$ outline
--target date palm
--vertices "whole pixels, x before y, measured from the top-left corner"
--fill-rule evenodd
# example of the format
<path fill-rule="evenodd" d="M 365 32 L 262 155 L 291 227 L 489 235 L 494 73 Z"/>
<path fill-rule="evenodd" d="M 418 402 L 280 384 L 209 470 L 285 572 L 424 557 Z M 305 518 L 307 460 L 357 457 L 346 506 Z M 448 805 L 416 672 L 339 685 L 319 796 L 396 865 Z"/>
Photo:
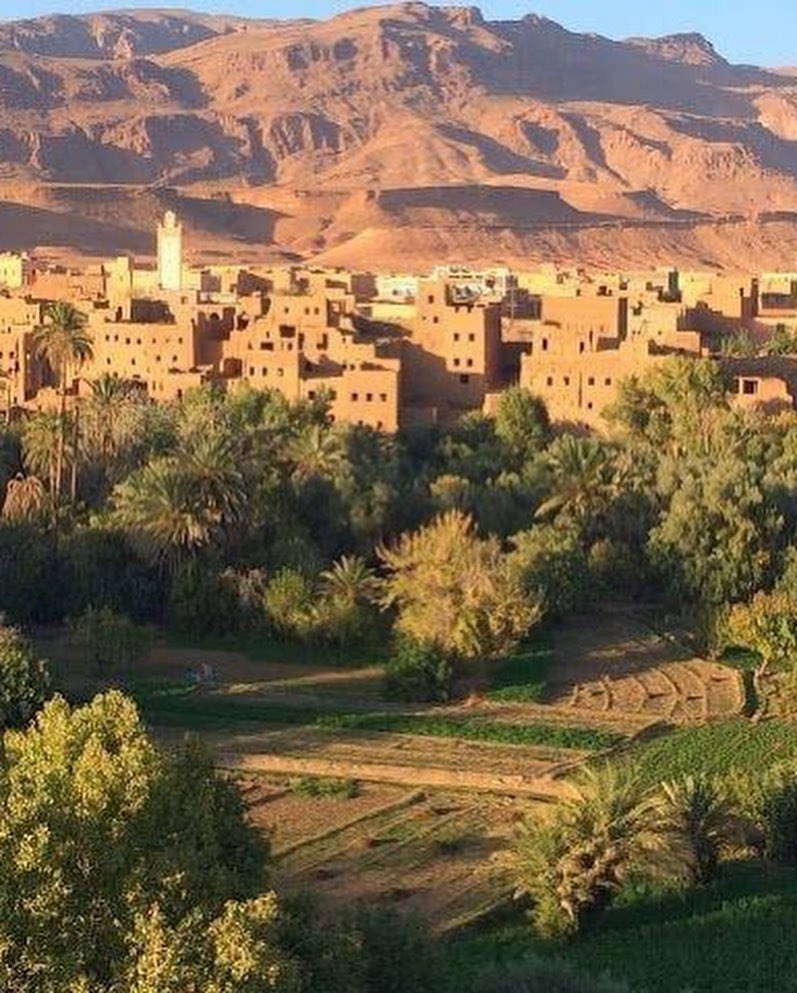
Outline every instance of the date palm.
<path fill-rule="evenodd" d="M 92 357 L 92 339 L 86 328 L 86 316 L 69 303 L 55 301 L 46 308 L 44 323 L 34 330 L 34 343 L 36 354 L 47 362 L 56 378 L 59 397 L 59 431 L 55 459 L 54 488 L 54 503 L 59 503 L 62 485 L 66 434 L 66 398 L 70 379 L 81 366 Z"/>
<path fill-rule="evenodd" d="M 157 459 L 136 472 L 116 488 L 114 516 L 131 538 L 152 561 L 169 570 L 176 570 L 182 562 L 190 559 L 201 549 L 211 542 L 216 525 L 214 517 L 202 503 L 196 480 L 183 466 L 173 459 Z"/>
<path fill-rule="evenodd" d="M 54 497 L 56 490 L 56 458 L 61 428 L 61 420 L 56 412 L 46 411 L 34 415 L 22 423 L 22 460 L 27 471 L 48 482 L 50 494 Z"/>
<path fill-rule="evenodd" d="M 669 865 L 668 836 L 662 829 L 650 797 L 642 792 L 631 770 L 620 765 L 586 769 L 577 783 L 575 795 L 560 802 L 551 820 L 536 819 L 528 825 L 518 844 L 517 857 L 521 891 L 534 899 L 533 921 L 539 933 L 551 937 L 575 932 L 602 913 L 634 869 L 655 867 L 657 873 Z"/>
<path fill-rule="evenodd" d="M 8 482 L 2 510 L 2 517 L 8 520 L 18 522 L 41 522 L 44 518 L 47 505 L 47 492 L 41 480 L 35 476 L 25 476 L 19 474 Z"/>
<path fill-rule="evenodd" d="M 586 526 L 609 501 L 614 490 L 614 469 L 612 453 L 605 444 L 594 438 L 562 435 L 551 444 L 547 453 L 547 466 L 551 482 L 551 495 L 538 508 L 535 516 L 541 518 L 562 514 L 569 516 L 581 527 Z"/>
<path fill-rule="evenodd" d="M 655 812 L 660 830 L 672 840 L 673 851 L 679 848 L 683 851 L 685 872 L 691 882 L 698 884 L 710 882 L 716 874 L 721 850 L 731 839 L 734 822 L 734 813 L 729 802 L 716 783 L 708 778 L 690 775 L 681 779 L 661 783 L 655 803 Z"/>
<path fill-rule="evenodd" d="M 328 479 L 334 476 L 344 462 L 344 450 L 339 435 L 325 426 L 313 423 L 306 426 L 295 438 L 289 448 L 289 458 L 293 464 L 292 479 L 299 484 L 315 479 Z"/>
<path fill-rule="evenodd" d="M 108 373 L 88 382 L 90 393 L 83 412 L 84 432 L 86 443 L 97 453 L 105 467 L 133 437 L 135 428 L 135 414 L 140 408 L 140 391 L 132 381 Z"/>

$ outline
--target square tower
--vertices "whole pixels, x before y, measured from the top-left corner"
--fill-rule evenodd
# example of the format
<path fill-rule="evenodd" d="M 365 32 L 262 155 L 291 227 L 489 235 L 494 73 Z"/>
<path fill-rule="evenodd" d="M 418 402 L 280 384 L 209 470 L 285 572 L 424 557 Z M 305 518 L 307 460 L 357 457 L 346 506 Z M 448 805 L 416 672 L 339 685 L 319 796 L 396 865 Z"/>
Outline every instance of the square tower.
<path fill-rule="evenodd" d="M 157 250 L 159 287 L 164 290 L 178 291 L 182 290 L 182 272 L 183 268 L 182 245 L 182 227 L 173 211 L 167 211 L 162 222 L 157 229 Z"/>

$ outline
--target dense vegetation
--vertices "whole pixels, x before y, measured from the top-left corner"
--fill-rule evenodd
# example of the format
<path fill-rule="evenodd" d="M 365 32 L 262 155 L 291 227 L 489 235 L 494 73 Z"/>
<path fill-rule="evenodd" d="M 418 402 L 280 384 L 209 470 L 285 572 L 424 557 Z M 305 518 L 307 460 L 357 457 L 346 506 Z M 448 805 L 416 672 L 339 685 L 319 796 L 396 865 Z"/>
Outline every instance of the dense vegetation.
<path fill-rule="evenodd" d="M 761 946 L 791 969 L 791 954 L 769 932 L 795 919 L 789 888 L 733 887 L 759 859 L 789 884 L 797 857 L 797 733 L 788 719 L 797 701 L 797 418 L 733 409 L 719 367 L 710 361 L 667 359 L 643 379 L 621 384 L 606 438 L 551 428 L 543 404 L 520 388 L 504 393 L 494 419 L 472 412 L 451 426 L 414 429 L 390 438 L 367 428 L 333 423 L 324 400 L 290 405 L 276 392 L 196 390 L 174 405 L 152 405 L 134 384 L 103 376 L 78 403 L 68 403 L 66 384 L 92 347 L 79 314 L 61 306 L 35 337 L 58 380 L 59 409 L 7 423 L 0 435 L 0 669 L 0 719 L 5 731 L 0 780 L 0 978 L 3 986 L 45 993 L 322 992 L 470 989 L 498 993 L 592 989 L 591 984 L 550 960 L 553 954 L 627 979 L 643 990 L 749 988 L 750 965 L 731 958 L 694 976 L 674 965 L 662 974 L 642 949 L 654 940 L 668 963 L 696 929 L 719 951 L 721 928 L 740 929 L 746 914 Z M 356 918 L 319 924 L 313 911 L 270 892 L 268 850 L 246 826 L 238 794 L 194 748 L 166 756 L 154 749 L 131 699 L 113 693 L 74 709 L 52 692 L 47 668 L 15 625 L 59 624 L 99 674 L 123 673 L 145 717 L 193 728 L 239 719 L 601 752 L 619 743 L 614 733 L 540 721 L 518 724 L 471 716 L 223 701 L 180 686 L 138 685 L 134 667 L 157 631 L 206 639 L 273 640 L 323 651 L 341 665 L 371 653 L 386 661 L 385 693 L 399 700 L 445 701 L 476 686 L 495 702 L 539 700 L 549 663 L 541 627 L 609 598 L 651 600 L 681 619 L 703 649 L 744 667 L 755 718 L 673 731 L 590 767 L 568 798 L 522 832 L 514 861 L 532 925 L 482 946 L 480 966 L 494 957 L 498 972 L 470 968 L 465 944 L 441 973 L 421 935 L 394 923 Z M 636 952 L 625 961 L 620 950 L 630 935 Z"/>

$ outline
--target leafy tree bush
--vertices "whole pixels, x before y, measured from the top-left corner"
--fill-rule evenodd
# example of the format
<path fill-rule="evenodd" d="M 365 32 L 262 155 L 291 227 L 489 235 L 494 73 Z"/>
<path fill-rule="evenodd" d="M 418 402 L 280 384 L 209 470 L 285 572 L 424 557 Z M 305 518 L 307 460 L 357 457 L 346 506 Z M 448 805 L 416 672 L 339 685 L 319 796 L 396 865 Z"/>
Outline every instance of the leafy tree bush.
<path fill-rule="evenodd" d="M 267 584 L 263 599 L 265 611 L 270 627 L 280 637 L 304 639 L 311 637 L 316 631 L 318 619 L 317 608 L 317 597 L 315 583 L 306 573 L 299 569 L 283 568 L 272 577 Z"/>
<path fill-rule="evenodd" d="M 589 565 L 583 542 L 575 529 L 547 524 L 539 524 L 529 530 L 515 534 L 511 540 L 514 550 L 511 554 L 512 567 L 516 569 L 524 589 L 533 595 L 541 596 L 547 613 L 556 618 L 585 605 L 590 595 L 590 578 Z"/>
<path fill-rule="evenodd" d="M 748 604 L 735 604 L 727 615 L 726 626 L 726 639 L 730 644 L 756 651 L 761 659 L 761 671 L 793 669 L 797 663 L 797 594 L 778 591 L 768 592 L 758 591 Z"/>
<path fill-rule="evenodd" d="M 7 733 L 0 799 L 4 812 L 0 844 L 0 987 L 42 993 L 64 990 L 105 989 L 136 975 L 140 990 L 210 989 L 199 981 L 183 986 L 157 981 L 171 959 L 160 942 L 139 940 L 146 921 L 183 933 L 192 930 L 219 937 L 204 953 L 234 968 L 231 956 L 236 940 L 232 922 L 248 916 L 248 907 L 230 908 L 228 901 L 254 898 L 265 882 L 266 849 L 262 838 L 246 823 L 239 794 L 194 747 L 171 754 L 159 754 L 149 740 L 133 704 L 116 691 L 74 710 L 60 697 L 47 702 L 28 731 Z M 219 916 L 232 928 L 226 937 L 212 921 Z M 234 989 L 231 979 L 220 989 Z"/>
<path fill-rule="evenodd" d="M 401 700 L 424 702 L 446 702 L 450 696 L 454 667 L 451 657 L 441 648 L 433 644 L 419 642 L 406 634 L 397 638 L 385 671 L 385 685 L 388 695 Z"/>
<path fill-rule="evenodd" d="M 121 667 L 128 668 L 148 651 L 152 638 L 151 630 L 136 624 L 126 615 L 115 613 L 107 607 L 89 607 L 83 614 L 69 621 L 70 632 L 72 640 L 87 652 L 98 670 L 112 669 Z"/>
<path fill-rule="evenodd" d="M 384 586 L 384 605 L 397 609 L 399 630 L 422 643 L 438 644 L 445 652 L 465 658 L 495 657 L 508 653 L 541 617 L 542 609 L 539 599 L 523 591 L 516 572 L 495 539 L 481 539 L 475 534 L 472 520 L 460 512 L 451 510 L 415 533 L 403 536 L 395 546 L 381 548 L 380 555 L 390 572 Z"/>
<path fill-rule="evenodd" d="M 17 728 L 25 726 L 44 703 L 50 694 L 50 678 L 46 662 L 39 658 L 30 644 L 17 628 L 0 625 L 0 728 Z"/>
<path fill-rule="evenodd" d="M 543 400 L 522 387 L 516 386 L 506 390 L 501 394 L 496 411 L 495 422 L 495 433 L 506 448 L 511 457 L 521 464 L 534 458 L 544 447 L 550 438 L 551 429 L 549 415 Z"/>

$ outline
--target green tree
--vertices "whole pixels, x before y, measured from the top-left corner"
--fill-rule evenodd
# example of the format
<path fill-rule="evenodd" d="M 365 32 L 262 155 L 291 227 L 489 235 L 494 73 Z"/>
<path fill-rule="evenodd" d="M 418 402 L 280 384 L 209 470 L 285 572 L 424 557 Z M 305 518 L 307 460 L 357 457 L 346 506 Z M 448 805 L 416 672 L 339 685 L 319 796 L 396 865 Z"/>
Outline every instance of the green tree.
<path fill-rule="evenodd" d="M 130 941 L 138 923 L 157 905 L 172 929 L 188 919 L 197 929 L 225 912 L 226 901 L 252 899 L 263 887 L 266 849 L 262 840 L 246 823 L 241 799 L 233 786 L 217 776 L 209 762 L 194 747 L 160 755 L 149 740 L 133 704 L 118 692 L 110 692 L 75 710 L 58 697 L 47 703 L 27 731 L 7 733 L 0 799 L 4 815 L 0 825 L 0 987 L 40 993 L 78 989 L 109 989 L 130 973 Z"/>
<path fill-rule="evenodd" d="M 55 461 L 54 480 L 55 484 L 54 499 L 56 506 L 60 501 L 62 487 L 67 424 L 66 401 L 70 378 L 92 355 L 92 339 L 86 328 L 87 317 L 69 303 L 55 302 L 48 305 L 45 315 L 45 322 L 34 331 L 34 343 L 37 354 L 47 362 L 56 377 L 59 397 L 59 427 Z"/>
<path fill-rule="evenodd" d="M 466 658 L 498 657 L 511 649 L 541 617 L 541 603 L 522 589 L 516 574 L 496 539 L 480 539 L 475 533 L 471 518 L 455 510 L 440 516 L 417 532 L 403 535 L 394 546 L 381 548 L 380 555 L 390 573 L 383 585 L 383 605 L 397 610 L 399 630 L 422 643 L 438 645 L 447 652 Z"/>
<path fill-rule="evenodd" d="M 512 460 L 521 465 L 534 459 L 549 441 L 551 430 L 550 421 L 544 401 L 521 386 L 514 386 L 502 392 L 497 406 L 495 418 L 495 432 Z"/>
<path fill-rule="evenodd" d="M 98 670 L 121 668 L 127 669 L 147 652 L 151 643 L 151 633 L 148 629 L 136 624 L 126 615 L 116 613 L 108 607 L 95 608 L 90 606 L 79 616 L 70 620 L 69 624 L 71 639 L 89 654 Z"/>
<path fill-rule="evenodd" d="M 730 644 L 752 650 L 758 654 L 761 661 L 760 670 L 761 674 L 774 670 L 793 670 L 797 664 L 797 596 L 790 592 L 776 590 L 771 592 L 760 591 L 755 594 L 750 602 L 736 604 L 731 608 L 725 623 L 725 638 Z"/>
<path fill-rule="evenodd" d="M 584 769 L 574 796 L 561 801 L 549 819 L 536 818 L 527 824 L 518 844 L 517 861 L 520 889 L 533 899 L 532 919 L 535 930 L 543 937 L 561 937 L 573 934 L 596 920 L 608 906 L 633 872 L 652 869 L 658 872 L 671 867 L 672 855 L 668 849 L 668 839 L 658 824 L 652 802 L 641 790 L 631 771 L 623 766 L 608 766 Z"/>
<path fill-rule="evenodd" d="M 41 707 L 50 694 L 50 678 L 47 663 L 41 659 L 17 628 L 1 625 L 0 630 L 0 729 L 24 727 Z"/>
<path fill-rule="evenodd" d="M 707 778 L 689 775 L 680 780 L 666 781 L 660 784 L 655 800 L 655 815 L 658 819 L 659 828 L 671 841 L 674 851 L 682 850 L 684 871 L 690 882 L 696 884 L 706 884 L 716 877 L 721 851 L 733 840 L 734 812 L 728 799 L 716 781 Z"/>

